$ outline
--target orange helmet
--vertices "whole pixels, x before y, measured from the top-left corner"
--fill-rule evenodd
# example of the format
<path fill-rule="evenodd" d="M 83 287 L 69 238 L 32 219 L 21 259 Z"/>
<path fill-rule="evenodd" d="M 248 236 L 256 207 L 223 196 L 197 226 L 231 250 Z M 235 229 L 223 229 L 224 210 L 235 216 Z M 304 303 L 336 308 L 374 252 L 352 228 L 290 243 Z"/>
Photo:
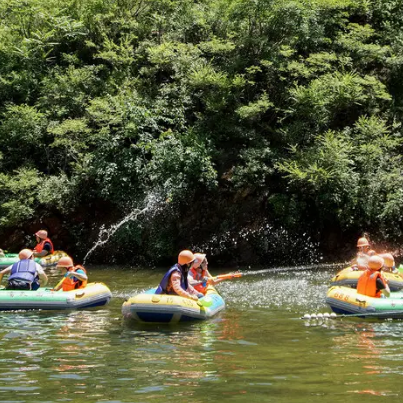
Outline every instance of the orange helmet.
<path fill-rule="evenodd" d="M 384 259 L 382 257 L 378 256 L 371 256 L 368 261 L 368 267 L 373 270 L 379 270 L 383 267 L 384 263 Z"/>
<path fill-rule="evenodd" d="M 69 268 L 73 266 L 74 266 L 72 258 L 68 257 L 62 257 L 57 263 L 57 267 L 62 267 Z"/>
<path fill-rule="evenodd" d="M 191 263 L 195 260 L 195 257 L 193 253 L 189 250 L 184 250 L 180 252 L 178 256 L 178 263 L 181 265 L 183 265 Z"/>
<path fill-rule="evenodd" d="M 380 256 L 383 258 L 385 266 L 389 268 L 391 268 L 395 266 L 395 263 L 393 255 L 389 253 L 385 253 Z"/>
<path fill-rule="evenodd" d="M 40 230 L 35 233 L 36 236 L 42 239 L 46 239 L 48 236 L 48 232 L 45 230 Z"/>
<path fill-rule="evenodd" d="M 19 259 L 22 260 L 26 259 L 30 259 L 33 253 L 34 252 L 30 249 L 22 249 L 19 253 Z"/>
<path fill-rule="evenodd" d="M 199 253 L 195 253 L 194 255 L 195 259 L 194 266 L 196 268 L 200 267 L 202 263 L 206 257 L 206 254 Z"/>
<path fill-rule="evenodd" d="M 357 247 L 360 247 L 369 246 L 369 242 L 368 241 L 365 237 L 362 237 L 358 239 L 357 243 Z"/>

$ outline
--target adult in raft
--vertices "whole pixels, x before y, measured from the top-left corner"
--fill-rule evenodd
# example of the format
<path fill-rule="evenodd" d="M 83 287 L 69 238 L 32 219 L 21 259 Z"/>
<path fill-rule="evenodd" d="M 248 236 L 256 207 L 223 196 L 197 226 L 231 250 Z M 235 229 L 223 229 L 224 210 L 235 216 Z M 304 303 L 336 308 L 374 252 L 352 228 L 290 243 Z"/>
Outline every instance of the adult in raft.
<path fill-rule="evenodd" d="M 158 294 L 168 294 L 177 295 L 194 300 L 197 300 L 205 295 L 195 290 L 193 286 L 188 283 L 188 273 L 192 266 L 195 260 L 194 254 L 189 250 L 182 250 L 178 256 L 178 263 L 171 267 L 164 276 L 155 293 Z"/>
<path fill-rule="evenodd" d="M 53 254 L 54 253 L 54 249 L 52 241 L 48 238 L 48 232 L 45 230 L 40 230 L 35 233 L 37 244 L 34 249 L 34 257 L 38 257 L 40 258 L 45 256 L 49 254 Z"/>
<path fill-rule="evenodd" d="M 356 259 L 353 261 L 352 266 L 353 270 L 366 270 L 368 267 L 368 260 L 370 257 L 375 255 L 376 253 L 371 247 L 367 238 L 365 237 L 360 237 L 357 242 L 357 249 L 358 247 L 357 255 Z"/>
<path fill-rule="evenodd" d="M 390 296 L 390 289 L 380 271 L 384 264 L 383 258 L 379 256 L 373 256 L 368 259 L 368 269 L 364 271 L 362 275 L 359 277 L 357 287 L 357 293 L 371 297 L 380 298 L 383 294 L 386 298 Z"/>
<path fill-rule="evenodd" d="M 204 294 L 206 293 L 207 285 L 210 284 L 215 285 L 223 280 L 216 279 L 212 276 L 208 270 L 208 261 L 205 254 L 199 253 L 194 253 L 195 260 L 190 270 L 189 269 L 188 279 L 189 283 L 199 292 Z"/>
<path fill-rule="evenodd" d="M 41 286 L 45 286 L 48 280 L 47 276 L 41 266 L 33 260 L 33 251 L 29 249 L 24 249 L 19 252 L 19 261 L 11 265 L 0 272 L 0 282 L 1 282 L 5 274 L 9 274 L 8 282 L 6 286 L 6 290 L 36 290 Z"/>
<path fill-rule="evenodd" d="M 86 284 L 87 286 L 88 279 L 85 268 L 83 266 L 79 265 L 74 266 L 72 258 L 68 257 L 62 257 L 58 262 L 56 267 L 60 269 L 64 272 L 64 277 L 52 291 L 57 291 L 61 289 L 64 291 L 70 291 L 76 289 L 85 288 Z"/>

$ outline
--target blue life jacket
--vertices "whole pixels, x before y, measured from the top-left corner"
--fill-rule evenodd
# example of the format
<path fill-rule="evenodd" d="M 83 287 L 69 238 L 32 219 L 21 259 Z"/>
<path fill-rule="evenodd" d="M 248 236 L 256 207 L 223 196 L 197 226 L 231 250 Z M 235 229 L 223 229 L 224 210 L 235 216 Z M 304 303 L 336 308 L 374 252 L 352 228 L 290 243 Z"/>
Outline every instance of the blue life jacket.
<path fill-rule="evenodd" d="M 180 264 L 174 264 L 176 265 L 172 266 L 164 276 L 162 280 L 156 290 L 155 294 L 172 294 L 176 295 L 176 294 L 173 290 L 169 291 L 167 290 L 169 283 L 170 278 L 173 272 L 178 271 L 181 275 L 181 288 L 185 290 L 186 291 L 188 287 L 188 282 L 187 275 L 184 275 L 184 274 L 180 268 Z"/>
<path fill-rule="evenodd" d="M 25 281 L 31 284 L 32 283 L 39 278 L 38 277 L 36 269 L 36 265 L 34 261 L 30 259 L 25 259 L 17 262 L 12 265 L 11 271 L 9 276 L 8 281 L 12 280 L 12 279 Z"/>

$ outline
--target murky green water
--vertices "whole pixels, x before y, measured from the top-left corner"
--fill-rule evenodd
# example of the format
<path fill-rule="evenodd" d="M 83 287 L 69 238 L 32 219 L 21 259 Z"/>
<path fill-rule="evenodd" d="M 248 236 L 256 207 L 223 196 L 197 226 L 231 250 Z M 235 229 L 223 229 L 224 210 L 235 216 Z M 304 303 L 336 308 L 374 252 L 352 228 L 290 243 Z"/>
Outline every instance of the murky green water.
<path fill-rule="evenodd" d="M 91 279 L 108 283 L 114 297 L 110 305 L 96 310 L 68 312 L 34 312 L 0 313 L 2 324 L 0 332 L 0 402 L 195 402 L 274 402 L 278 403 L 311 402 L 401 402 L 403 394 L 403 321 L 367 321 L 360 319 L 300 320 L 304 313 L 330 312 L 324 303 L 327 284 L 337 269 L 280 269 L 261 272 L 221 284 L 219 289 L 227 303 L 227 310 L 208 322 L 170 326 L 141 325 L 123 322 L 120 309 L 125 298 L 158 283 L 164 271 L 148 270 L 137 271 L 123 268 L 110 269 L 89 267 Z M 55 277 L 50 281 L 55 284 L 59 278 Z"/>

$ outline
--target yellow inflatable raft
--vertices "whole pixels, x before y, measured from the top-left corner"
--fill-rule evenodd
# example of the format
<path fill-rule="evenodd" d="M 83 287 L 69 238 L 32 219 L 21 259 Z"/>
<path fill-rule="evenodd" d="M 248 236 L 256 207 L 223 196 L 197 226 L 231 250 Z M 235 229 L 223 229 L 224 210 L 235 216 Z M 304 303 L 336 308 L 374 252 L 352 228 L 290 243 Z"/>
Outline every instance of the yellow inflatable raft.
<path fill-rule="evenodd" d="M 327 291 L 326 302 L 336 314 L 351 315 L 361 317 L 367 317 L 387 319 L 387 318 L 398 319 L 403 319 L 403 291 L 392 292 L 389 298 L 377 298 L 371 297 L 357 293 L 357 290 L 349 287 L 336 286 L 338 287 L 332 287 Z"/>
<path fill-rule="evenodd" d="M 356 288 L 359 278 L 362 274 L 364 272 L 360 270 L 356 270 L 351 267 L 347 267 L 339 272 L 332 278 L 331 283 L 332 286 L 347 286 L 351 287 Z M 403 289 L 403 278 L 400 273 L 383 272 L 382 270 L 382 274 L 387 281 L 391 291 L 397 291 Z"/>
<path fill-rule="evenodd" d="M 156 287 L 128 299 L 122 306 L 122 313 L 125 319 L 133 319 L 140 322 L 163 323 L 174 323 L 209 319 L 225 308 L 225 303 L 223 299 L 212 286 L 208 286 L 206 295 L 198 301 L 193 300 L 176 295 L 155 294 Z"/>

